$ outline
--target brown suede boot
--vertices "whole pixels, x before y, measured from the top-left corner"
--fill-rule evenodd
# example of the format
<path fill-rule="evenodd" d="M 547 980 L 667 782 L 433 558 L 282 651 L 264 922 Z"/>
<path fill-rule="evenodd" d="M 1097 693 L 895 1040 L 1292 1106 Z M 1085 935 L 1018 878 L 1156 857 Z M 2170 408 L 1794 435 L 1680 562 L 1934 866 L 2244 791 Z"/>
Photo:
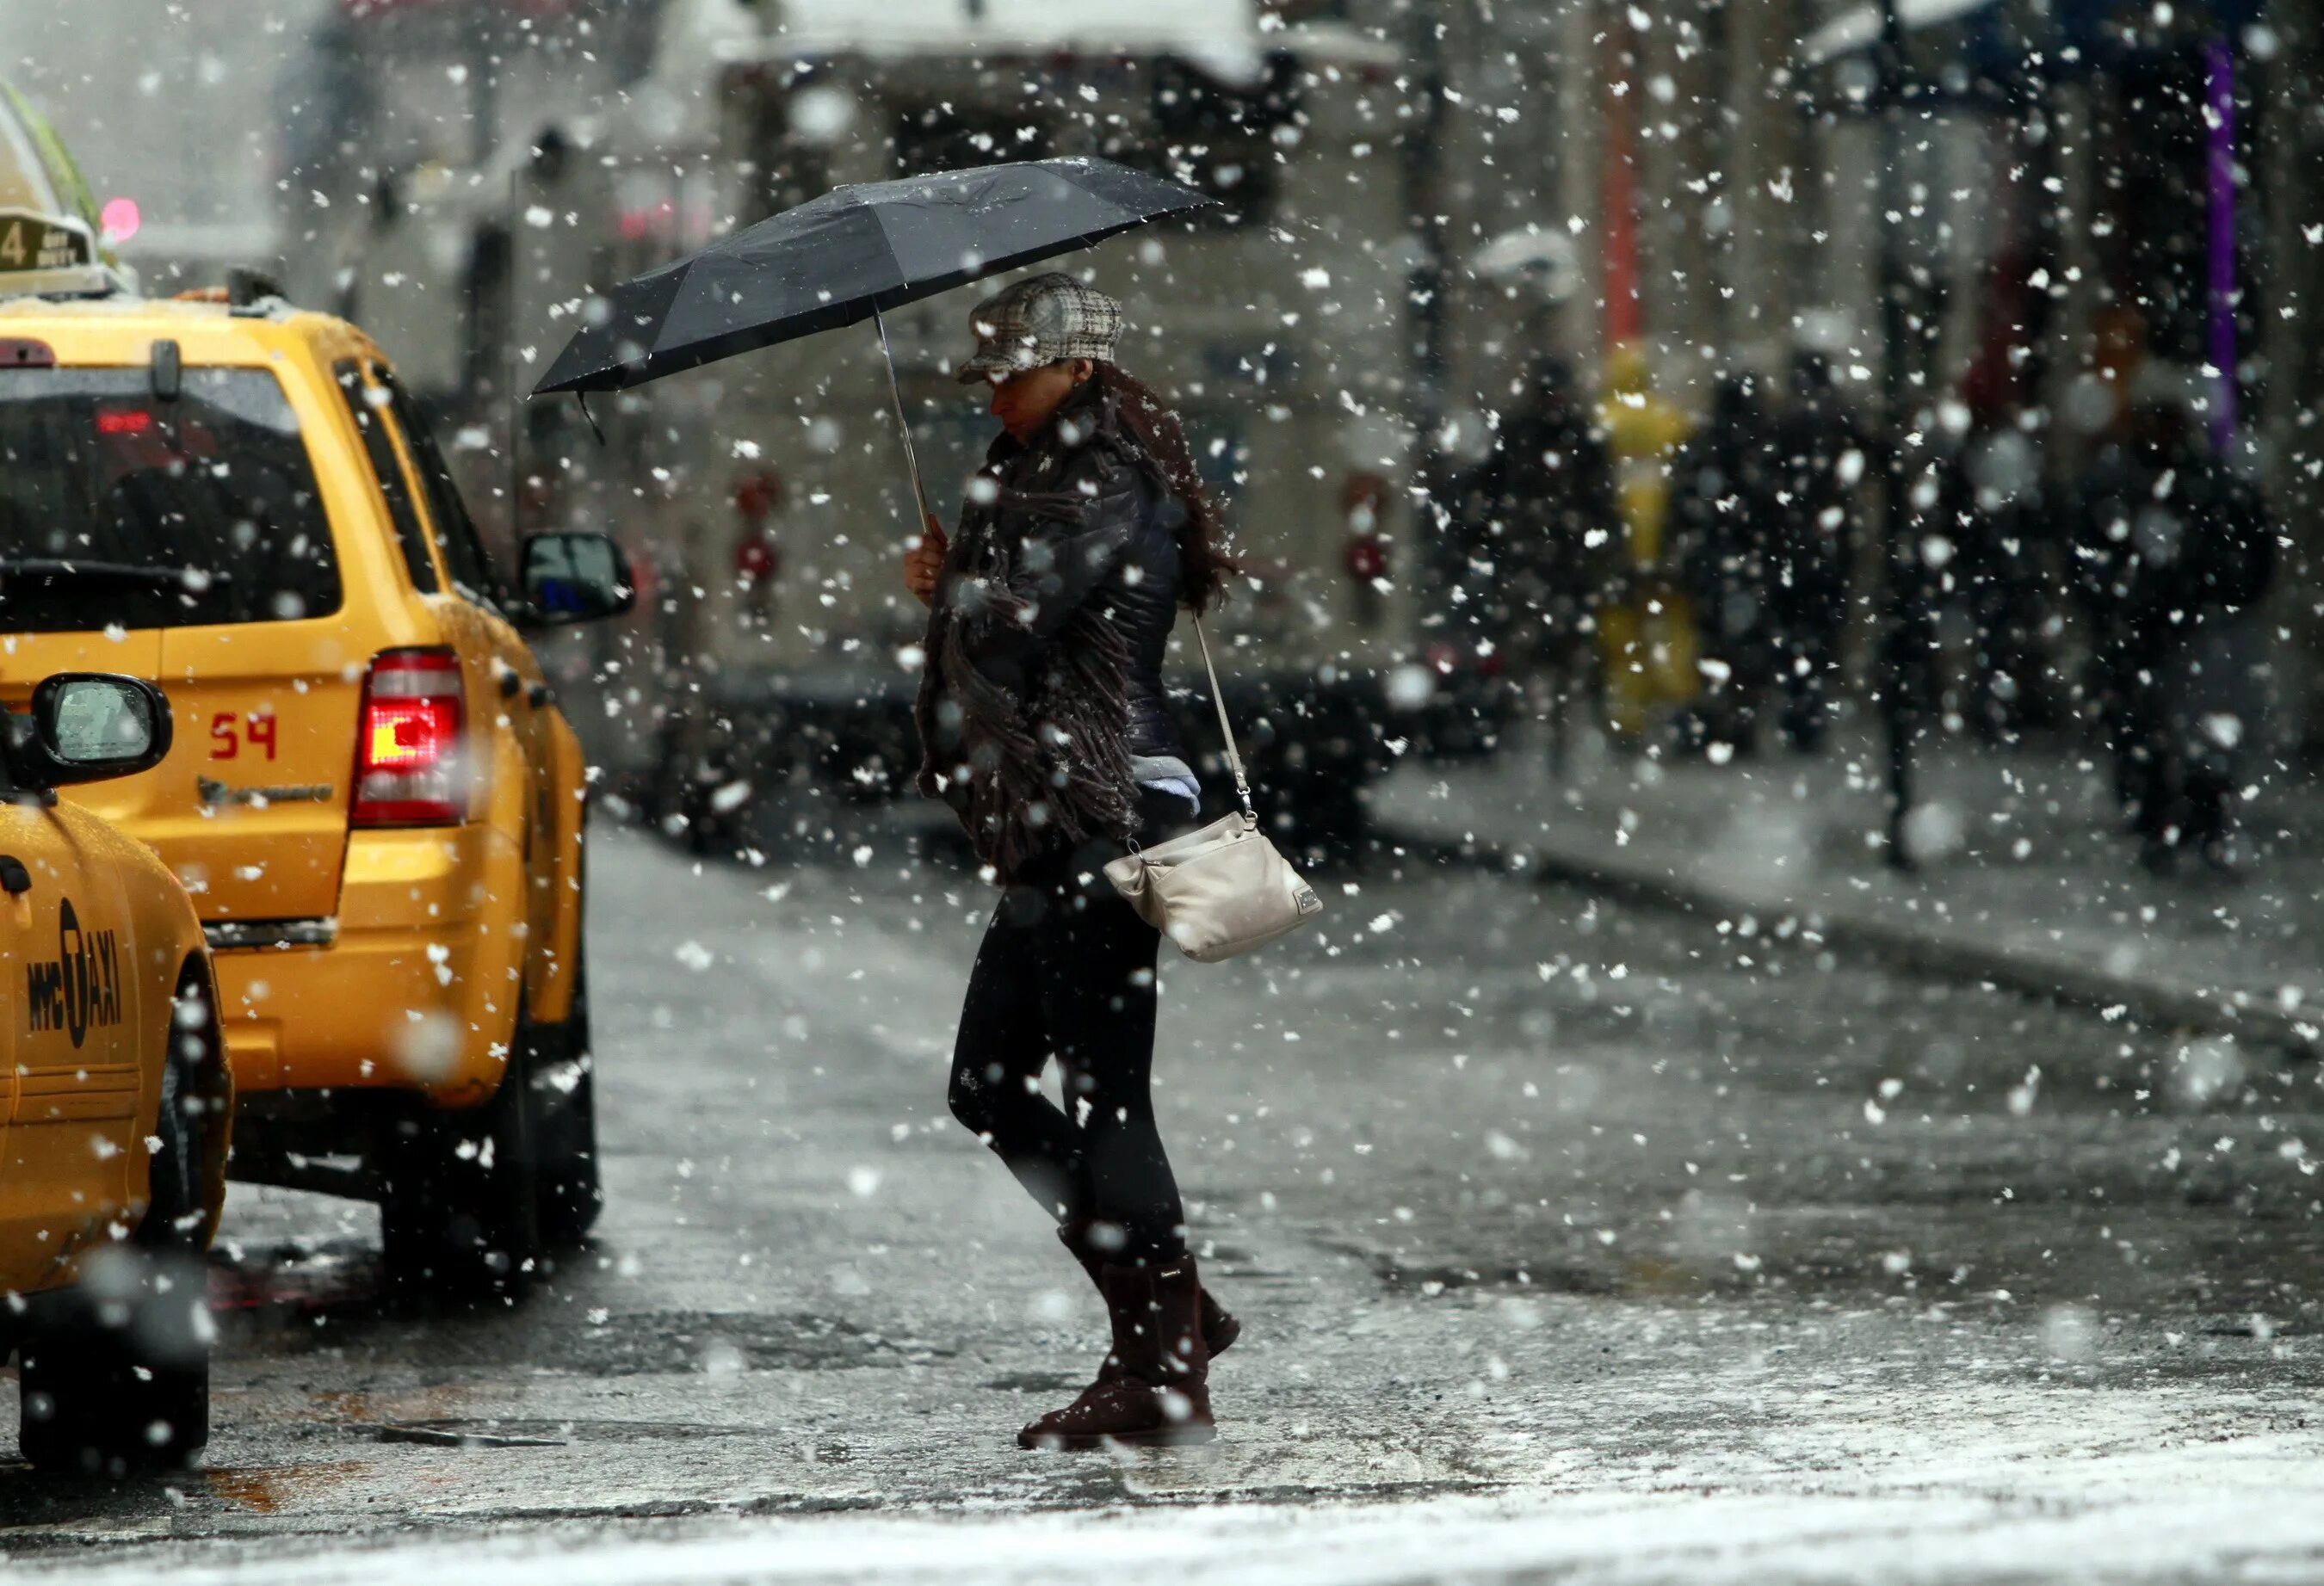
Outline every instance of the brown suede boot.
<path fill-rule="evenodd" d="M 1209 1357 L 1214 1360 L 1238 1340 L 1241 1330 L 1239 1319 L 1221 1306 L 1205 1286 L 1200 1290 L 1200 1317 L 1203 1340 Z M 1076 1236 L 1071 1225 L 1057 1228 L 1058 1240 L 1084 1271 L 1102 1298 L 1103 1287 L 1102 1273 L 1107 1258 L 1088 1249 Z M 1106 1369 L 1115 1369 L 1111 1355 Z"/>
<path fill-rule="evenodd" d="M 1069 1406 L 1032 1422 L 1019 1434 L 1019 1447 L 1042 1450 L 1087 1450 L 1112 1443 L 1148 1446 L 1185 1446 L 1210 1442 L 1216 1434 L 1207 1388 L 1208 1354 L 1200 1330 L 1199 1280 L 1192 1257 L 1176 1262 L 1147 1266 L 1105 1265 L 1099 1284 L 1113 1322 L 1115 1348 L 1097 1379 Z"/>

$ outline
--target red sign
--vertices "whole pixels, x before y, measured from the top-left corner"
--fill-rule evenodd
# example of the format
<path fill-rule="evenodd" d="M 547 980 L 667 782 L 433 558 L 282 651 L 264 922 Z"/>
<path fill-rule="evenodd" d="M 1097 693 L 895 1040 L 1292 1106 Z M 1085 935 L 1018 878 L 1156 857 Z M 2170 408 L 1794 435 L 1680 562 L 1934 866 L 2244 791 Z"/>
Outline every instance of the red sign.
<path fill-rule="evenodd" d="M 738 577 L 753 584 L 762 583 L 771 578 L 779 568 L 780 558 L 779 547 L 770 536 L 761 533 L 747 536 L 738 544 L 735 555 L 735 568 Z"/>

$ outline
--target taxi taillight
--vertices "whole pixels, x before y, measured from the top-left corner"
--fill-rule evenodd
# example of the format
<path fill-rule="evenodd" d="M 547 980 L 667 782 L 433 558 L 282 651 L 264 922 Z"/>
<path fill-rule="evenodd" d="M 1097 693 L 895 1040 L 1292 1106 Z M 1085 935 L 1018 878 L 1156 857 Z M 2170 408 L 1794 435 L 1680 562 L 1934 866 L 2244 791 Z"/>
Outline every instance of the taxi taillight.
<path fill-rule="evenodd" d="M 374 659 L 366 680 L 359 717 L 351 825 L 357 826 L 402 826 L 459 824 L 467 816 L 469 767 L 464 735 L 465 714 L 458 660 L 449 650 L 416 649 L 384 651 Z"/>

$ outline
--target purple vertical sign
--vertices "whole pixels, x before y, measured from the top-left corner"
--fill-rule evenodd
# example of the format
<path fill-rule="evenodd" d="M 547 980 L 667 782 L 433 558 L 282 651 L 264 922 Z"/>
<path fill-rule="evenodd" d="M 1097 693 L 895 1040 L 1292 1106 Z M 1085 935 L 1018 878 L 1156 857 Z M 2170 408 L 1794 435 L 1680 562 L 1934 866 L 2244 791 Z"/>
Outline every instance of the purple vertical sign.
<path fill-rule="evenodd" d="M 2205 48 L 2208 140 L 2209 299 L 2209 362 L 2218 374 L 2209 429 L 2215 447 L 2224 454 L 2232 438 L 2236 419 L 2236 345 L 2234 299 L 2236 196 L 2234 175 L 2235 129 L 2233 59 L 2229 42 L 2223 37 L 2211 40 Z"/>

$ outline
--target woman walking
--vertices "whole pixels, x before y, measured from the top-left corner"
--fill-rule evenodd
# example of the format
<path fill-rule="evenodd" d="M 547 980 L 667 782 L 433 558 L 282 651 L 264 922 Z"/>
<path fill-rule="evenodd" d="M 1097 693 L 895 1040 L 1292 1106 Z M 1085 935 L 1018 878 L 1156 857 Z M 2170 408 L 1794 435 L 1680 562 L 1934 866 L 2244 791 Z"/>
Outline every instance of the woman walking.
<path fill-rule="evenodd" d="M 1057 1222 L 1059 1238 L 1094 1283 L 1111 1318 L 1111 1346 L 1093 1383 L 1069 1406 L 1035 1420 L 1018 1437 L 1029 1449 L 1205 1442 L 1214 1435 L 1206 1372 L 1239 1328 L 1203 1291 L 1150 1099 L 1158 936 L 1104 881 L 1101 868 L 1133 844 L 1148 847 L 1193 824 L 1199 790 L 1172 724 L 1160 669 L 1178 605 L 1197 612 L 1219 595 L 1231 566 L 1179 422 L 1151 391 L 1113 364 L 1122 318 L 1114 300 L 1059 272 L 1015 282 L 972 311 L 976 348 L 959 378 L 991 383 L 991 411 L 1001 424 L 949 542 L 933 519 L 904 565 L 907 586 L 930 609 L 917 718 L 923 746 L 922 787 L 952 805 L 1002 895 L 971 971 L 951 1074 L 949 1104 Z M 1039 1082 L 1052 1055 L 1061 1070 L 1064 1106 L 1050 1102 Z"/>

